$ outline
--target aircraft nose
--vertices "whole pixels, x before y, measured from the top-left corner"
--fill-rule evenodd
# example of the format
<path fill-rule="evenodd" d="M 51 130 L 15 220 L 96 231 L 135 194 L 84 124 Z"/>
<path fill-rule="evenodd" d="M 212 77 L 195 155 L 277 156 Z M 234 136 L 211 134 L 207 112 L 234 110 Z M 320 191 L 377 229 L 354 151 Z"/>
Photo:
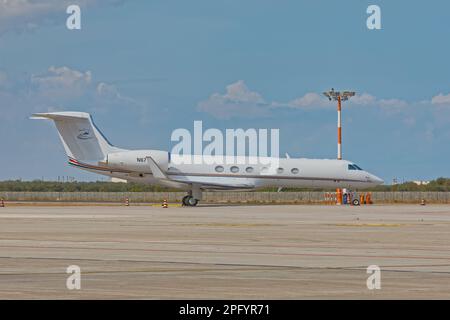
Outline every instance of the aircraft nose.
<path fill-rule="evenodd" d="M 372 174 L 370 174 L 371 179 L 376 185 L 380 185 L 385 183 L 384 182 L 383 179 L 380 178 Z"/>

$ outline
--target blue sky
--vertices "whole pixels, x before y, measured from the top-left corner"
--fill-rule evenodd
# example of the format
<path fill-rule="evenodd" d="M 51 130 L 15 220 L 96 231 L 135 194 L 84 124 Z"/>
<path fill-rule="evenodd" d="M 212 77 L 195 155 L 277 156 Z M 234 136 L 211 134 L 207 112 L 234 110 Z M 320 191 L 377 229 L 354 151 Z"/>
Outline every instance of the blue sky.
<path fill-rule="evenodd" d="M 26 119 L 33 112 L 53 110 L 74 110 L 91 112 L 97 124 L 115 145 L 128 148 L 171 149 L 170 133 L 177 128 L 192 129 L 194 120 L 203 120 L 204 128 L 279 128 L 281 152 L 297 157 L 332 158 L 336 156 L 336 109 L 319 95 L 331 87 L 356 90 L 359 95 L 343 107 L 343 156 L 390 182 L 395 177 L 401 180 L 415 180 L 449 176 L 450 142 L 450 43 L 449 1 L 434 0 L 426 2 L 372 0 L 320 1 L 229 0 L 225 1 L 142 1 L 111 0 L 55 1 L 14 0 L 0 5 L 0 134 L 2 146 L 0 153 L 0 179 L 54 179 L 59 176 L 73 176 L 81 180 L 94 180 L 101 177 L 68 167 L 62 146 L 52 124 Z M 70 32 L 65 26 L 67 4 L 81 4 L 83 29 Z M 382 17 L 382 30 L 367 30 L 367 7 L 371 4 L 380 5 Z"/>

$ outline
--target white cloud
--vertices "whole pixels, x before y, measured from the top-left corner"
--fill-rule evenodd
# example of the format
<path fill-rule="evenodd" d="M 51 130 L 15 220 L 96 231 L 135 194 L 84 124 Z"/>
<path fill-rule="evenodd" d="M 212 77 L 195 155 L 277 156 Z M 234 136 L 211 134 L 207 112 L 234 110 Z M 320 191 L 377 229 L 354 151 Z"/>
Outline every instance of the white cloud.
<path fill-rule="evenodd" d="M 121 103 L 133 107 L 137 107 L 141 109 L 142 113 L 145 113 L 146 105 L 141 103 L 134 99 L 126 96 L 122 95 L 116 86 L 114 85 L 103 82 L 99 82 L 96 87 L 96 98 L 104 101 L 108 101 L 114 103 Z M 95 110 L 99 110 L 96 107 Z"/>
<path fill-rule="evenodd" d="M 86 97 L 95 98 L 97 103 L 104 101 L 111 103 L 129 103 L 139 105 L 139 103 L 133 99 L 122 95 L 115 85 L 104 82 L 95 83 L 93 80 L 91 71 L 81 71 L 70 68 L 66 66 L 58 67 L 51 66 L 46 73 L 31 76 L 31 88 L 36 95 L 42 96 L 53 100 L 66 101 L 79 97 Z"/>
<path fill-rule="evenodd" d="M 210 96 L 206 101 L 203 101 L 198 104 L 198 110 L 209 113 L 217 118 L 228 119 L 233 117 L 246 116 L 261 116 L 268 115 L 268 105 L 259 93 L 255 92 L 249 90 L 244 81 L 240 80 L 227 86 L 225 94 L 215 93 Z"/>
<path fill-rule="evenodd" d="M 235 83 L 231 84 L 226 87 L 226 94 L 222 96 L 226 100 L 237 102 L 261 103 L 265 103 L 263 97 L 259 93 L 250 91 L 246 85 L 243 80 L 240 80 Z"/>
<path fill-rule="evenodd" d="M 304 108 L 315 109 L 309 107 L 329 107 L 335 108 L 336 102 L 329 101 L 324 95 L 314 92 L 309 92 L 303 96 L 295 99 L 286 104 L 280 103 L 274 103 L 274 105 L 279 106 L 287 106 L 293 108 Z M 376 97 L 367 93 L 357 94 L 348 101 L 349 106 L 363 106 L 382 105 L 388 105 L 384 102 L 389 102 L 389 100 L 377 100 Z"/>
<path fill-rule="evenodd" d="M 76 85 L 89 85 L 92 79 L 92 75 L 90 71 L 82 72 L 70 68 L 65 66 L 61 67 L 57 67 L 51 66 L 46 74 L 37 75 L 33 75 L 31 78 L 32 83 L 34 83 L 38 85 L 46 88 L 51 87 L 70 87 Z"/>
<path fill-rule="evenodd" d="M 68 16 L 66 13 L 66 9 L 69 5 L 74 4 L 80 5 L 82 9 L 88 7 L 96 5 L 106 5 L 115 4 L 123 2 L 122 0 L 38 0 L 0 0 L 0 34 L 10 31 L 25 31 L 35 29 L 41 25 L 51 23 L 58 21 L 64 22 Z"/>
<path fill-rule="evenodd" d="M 92 79 L 92 73 L 89 71 L 84 72 L 72 69 L 66 66 L 60 67 L 55 67 L 53 66 L 49 68 L 47 72 L 39 75 L 31 75 L 31 83 L 40 95 L 51 97 L 60 97 L 71 98 L 83 95 L 88 90 L 91 85 Z"/>
<path fill-rule="evenodd" d="M 369 105 L 373 105 L 377 103 L 377 101 L 376 97 L 367 93 L 362 93 L 364 94 L 357 94 L 349 100 L 351 104 L 355 105 L 364 106 Z"/>
<path fill-rule="evenodd" d="M 433 97 L 431 101 L 432 104 L 435 105 L 450 105 L 450 94 L 445 95 L 441 93 L 441 94 L 438 95 Z"/>
<path fill-rule="evenodd" d="M 120 97 L 120 95 L 117 89 L 114 85 L 108 84 L 104 82 L 101 82 L 97 85 L 96 90 L 97 94 L 100 96 L 102 96 L 110 98 L 116 98 Z"/>
<path fill-rule="evenodd" d="M 293 108 L 298 108 L 319 107 L 326 107 L 331 105 L 331 102 L 325 97 L 324 96 L 317 93 L 309 92 L 311 93 L 307 93 L 303 96 L 295 99 L 286 104 L 286 106 Z M 275 105 L 283 106 L 283 104 L 279 103 L 275 103 Z"/>
<path fill-rule="evenodd" d="M 357 94 L 353 97 L 346 103 L 350 106 L 370 106 L 393 107 L 404 107 L 408 105 L 405 101 L 398 99 L 378 99 L 374 96 L 370 94 L 366 93 Z M 289 106 L 295 108 L 320 107 L 335 107 L 336 103 L 335 102 L 331 102 L 321 94 L 310 92 L 299 98 L 295 99 L 287 104 Z M 278 105 L 284 105 L 279 103 L 278 103 Z"/>
<path fill-rule="evenodd" d="M 64 66 L 58 67 L 52 66 L 46 72 L 26 77 L 10 77 L 4 72 L 0 71 L 0 106 L 3 117 L 10 118 L 27 116 L 34 112 L 38 112 L 55 110 L 76 109 L 87 111 L 93 111 L 108 112 L 115 108 L 135 108 L 143 116 L 149 107 L 133 99 L 122 95 L 118 89 L 113 85 L 103 82 L 95 82 L 91 71 L 80 71 Z"/>
<path fill-rule="evenodd" d="M 224 94 L 214 93 L 205 101 L 200 102 L 197 109 L 210 114 L 217 118 L 228 119 L 234 117 L 265 116 L 269 116 L 274 109 L 281 108 L 309 110 L 317 110 L 321 108 L 335 108 L 336 102 L 330 101 L 320 93 L 310 92 L 288 102 L 282 102 L 274 101 L 270 102 L 266 101 L 260 93 L 250 90 L 242 79 L 227 86 Z M 406 101 L 399 99 L 378 99 L 373 95 L 366 93 L 354 95 L 346 104 L 350 107 L 379 107 L 389 113 L 395 113 L 400 111 L 409 105 Z"/>

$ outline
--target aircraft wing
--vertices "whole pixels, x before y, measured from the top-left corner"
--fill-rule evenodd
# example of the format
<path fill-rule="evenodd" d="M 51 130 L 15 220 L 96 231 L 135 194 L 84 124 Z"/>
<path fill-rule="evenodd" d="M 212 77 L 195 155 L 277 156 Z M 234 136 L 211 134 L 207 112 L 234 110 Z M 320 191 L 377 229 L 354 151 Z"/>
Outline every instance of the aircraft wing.
<path fill-rule="evenodd" d="M 152 157 L 148 156 L 147 155 L 148 163 L 149 165 L 151 170 L 154 177 L 161 180 L 171 180 L 163 171 L 153 159 Z"/>
<path fill-rule="evenodd" d="M 186 175 L 180 176 L 176 176 L 169 177 L 158 165 L 149 155 L 148 158 L 148 163 L 152 172 L 154 177 L 164 183 L 168 185 L 172 183 L 178 183 L 191 185 L 195 184 L 200 186 L 200 188 L 205 189 L 215 189 L 219 190 L 236 189 L 251 189 L 255 188 L 255 185 L 247 181 L 243 182 L 242 179 L 231 178 L 224 182 L 220 183 L 213 181 L 211 177 L 197 176 L 192 176 Z"/>
<path fill-rule="evenodd" d="M 180 176 L 176 175 L 171 177 L 171 181 L 175 181 L 181 183 L 193 185 L 194 184 L 199 186 L 203 189 L 220 190 L 247 189 L 246 190 L 255 188 L 255 186 L 252 182 L 245 179 L 230 178 L 222 182 L 216 182 L 218 180 L 210 177 L 198 176 L 191 176 L 187 175 Z"/>
<path fill-rule="evenodd" d="M 228 184 L 211 183 L 207 182 L 207 183 L 199 181 L 197 182 L 193 181 L 189 183 L 199 185 L 201 189 L 218 190 L 245 190 L 254 189 L 255 187 L 254 185 L 250 184 L 245 184 L 241 183 L 237 184 L 236 183 L 232 184 Z"/>
<path fill-rule="evenodd" d="M 212 177 L 197 176 L 181 175 L 174 175 L 170 177 L 161 169 L 152 157 L 147 157 L 149 165 L 154 177 L 159 180 L 164 184 L 169 185 L 173 185 L 173 183 L 191 185 L 195 184 L 199 186 L 203 189 L 216 189 L 220 190 L 235 189 L 251 189 L 255 188 L 255 185 L 245 179 L 245 181 L 241 181 L 244 179 L 230 178 L 223 182 L 219 183 Z"/>

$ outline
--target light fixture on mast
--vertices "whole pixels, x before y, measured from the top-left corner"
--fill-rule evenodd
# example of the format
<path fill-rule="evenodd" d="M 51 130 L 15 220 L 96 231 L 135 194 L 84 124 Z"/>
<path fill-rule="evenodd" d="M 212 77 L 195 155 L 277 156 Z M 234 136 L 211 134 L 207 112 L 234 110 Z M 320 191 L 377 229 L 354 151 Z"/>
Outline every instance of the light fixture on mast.
<path fill-rule="evenodd" d="M 337 101 L 338 103 L 337 112 L 338 110 L 338 131 L 337 129 L 338 137 L 338 147 L 337 156 L 338 160 L 342 160 L 342 130 L 341 103 L 342 101 L 346 101 L 350 99 L 351 97 L 355 96 L 355 92 L 351 91 L 345 91 L 341 92 L 339 91 L 335 91 L 333 87 L 331 90 L 323 93 L 330 101 Z"/>

